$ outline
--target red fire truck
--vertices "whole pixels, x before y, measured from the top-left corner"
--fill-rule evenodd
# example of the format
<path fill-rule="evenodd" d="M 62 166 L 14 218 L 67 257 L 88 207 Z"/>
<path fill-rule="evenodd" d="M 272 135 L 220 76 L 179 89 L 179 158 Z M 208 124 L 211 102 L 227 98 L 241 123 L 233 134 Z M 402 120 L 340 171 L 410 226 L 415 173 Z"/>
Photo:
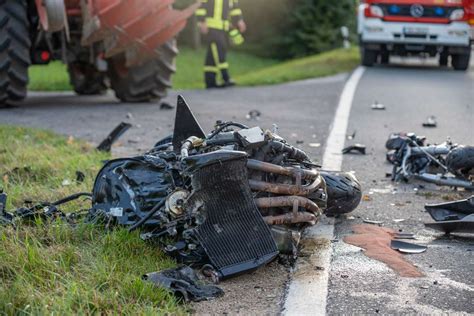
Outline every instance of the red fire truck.
<path fill-rule="evenodd" d="M 389 63 L 390 55 L 407 56 L 412 55 L 438 57 L 440 66 L 447 66 L 450 60 L 454 70 L 466 70 L 469 66 L 471 51 L 471 41 L 474 37 L 471 33 L 474 28 L 474 0 L 365 0 L 360 3 L 358 17 L 358 31 L 360 43 L 362 65 L 371 66 L 378 62 L 385 64 Z"/>

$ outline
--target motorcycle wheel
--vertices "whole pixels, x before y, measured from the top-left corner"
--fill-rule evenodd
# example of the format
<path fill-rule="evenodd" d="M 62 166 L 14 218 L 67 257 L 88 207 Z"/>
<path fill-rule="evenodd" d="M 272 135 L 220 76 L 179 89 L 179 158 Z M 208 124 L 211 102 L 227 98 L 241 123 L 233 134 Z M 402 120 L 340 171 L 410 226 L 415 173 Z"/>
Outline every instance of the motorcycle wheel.
<path fill-rule="evenodd" d="M 446 163 L 449 171 L 458 176 L 462 176 L 467 178 L 470 174 L 474 173 L 474 146 L 468 146 L 466 147 L 460 147 L 456 148 L 449 153 L 446 159 Z"/>
<path fill-rule="evenodd" d="M 350 173 L 342 173 L 320 172 L 326 182 L 328 199 L 327 202 L 327 208 L 325 212 L 326 215 L 331 216 L 349 213 L 356 209 L 361 200 L 362 194 L 361 186 L 358 180 Z"/>

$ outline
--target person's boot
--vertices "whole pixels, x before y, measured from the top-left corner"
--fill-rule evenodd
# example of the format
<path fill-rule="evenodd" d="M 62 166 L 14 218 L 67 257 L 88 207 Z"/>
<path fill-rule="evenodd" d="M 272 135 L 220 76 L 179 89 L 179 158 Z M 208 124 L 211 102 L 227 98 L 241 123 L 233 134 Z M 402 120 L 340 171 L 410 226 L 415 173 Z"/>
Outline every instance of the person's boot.
<path fill-rule="evenodd" d="M 222 69 L 224 70 L 221 70 L 223 81 L 224 79 L 224 84 L 221 86 L 226 87 L 231 87 L 236 85 L 236 83 L 231 79 L 227 69 Z"/>
<path fill-rule="evenodd" d="M 206 89 L 220 88 L 218 87 L 221 87 L 217 85 L 216 77 L 216 73 L 212 72 L 205 72 L 205 79 Z"/>

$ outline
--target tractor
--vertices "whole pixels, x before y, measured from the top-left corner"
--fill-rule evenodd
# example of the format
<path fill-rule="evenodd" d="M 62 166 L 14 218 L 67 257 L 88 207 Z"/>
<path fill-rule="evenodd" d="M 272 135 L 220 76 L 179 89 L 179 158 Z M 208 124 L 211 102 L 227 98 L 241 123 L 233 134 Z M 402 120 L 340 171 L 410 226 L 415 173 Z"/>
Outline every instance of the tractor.
<path fill-rule="evenodd" d="M 117 98 L 124 102 L 146 102 L 164 97 L 171 86 L 171 77 L 176 70 L 174 60 L 178 53 L 175 36 L 185 27 L 187 19 L 195 12 L 199 2 L 180 11 L 172 8 L 174 0 L 0 0 L 0 104 L 24 100 L 27 94 L 29 65 L 44 65 L 55 60 L 59 60 L 66 64 L 73 89 L 78 95 L 93 95 L 105 93 L 109 87 L 113 90 Z"/>

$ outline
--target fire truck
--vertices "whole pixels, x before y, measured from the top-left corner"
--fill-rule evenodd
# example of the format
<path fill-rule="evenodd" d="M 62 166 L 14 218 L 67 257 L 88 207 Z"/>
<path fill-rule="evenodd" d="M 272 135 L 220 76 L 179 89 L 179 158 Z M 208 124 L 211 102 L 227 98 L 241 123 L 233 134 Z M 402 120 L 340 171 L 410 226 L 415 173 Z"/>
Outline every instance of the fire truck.
<path fill-rule="evenodd" d="M 474 0 L 366 0 L 361 2 L 358 13 L 358 31 L 361 54 L 361 63 L 365 66 L 372 66 L 376 63 L 388 64 L 392 55 L 404 56 L 417 56 L 438 57 L 439 65 L 445 67 L 450 63 L 455 70 L 467 70 L 469 66 L 471 53 L 471 42 L 474 37 L 473 31 L 474 27 Z"/>

